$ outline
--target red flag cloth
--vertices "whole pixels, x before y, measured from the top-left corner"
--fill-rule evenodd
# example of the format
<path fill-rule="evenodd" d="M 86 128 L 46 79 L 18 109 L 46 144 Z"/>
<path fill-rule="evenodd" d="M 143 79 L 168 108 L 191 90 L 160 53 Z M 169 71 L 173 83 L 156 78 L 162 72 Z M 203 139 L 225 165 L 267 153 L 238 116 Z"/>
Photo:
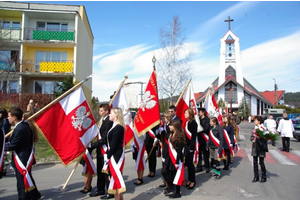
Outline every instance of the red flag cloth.
<path fill-rule="evenodd" d="M 145 133 L 160 123 L 160 116 L 159 105 L 157 89 L 156 73 L 155 70 L 154 70 L 150 77 L 150 78 L 143 96 L 143 100 L 142 100 L 134 121 L 134 127 L 138 136 L 139 136 Z"/>
<path fill-rule="evenodd" d="M 124 119 L 125 125 L 126 123 L 126 128 L 124 137 L 125 141 L 125 145 L 131 141 L 133 140 L 134 132 L 133 133 L 134 129 L 133 126 L 131 113 L 129 108 L 126 96 L 124 90 L 123 86 L 122 86 L 116 95 L 111 105 L 112 105 L 112 108 L 118 107 L 122 109 Z"/>
<path fill-rule="evenodd" d="M 205 107 L 207 114 L 209 118 L 212 117 L 216 117 L 218 120 L 220 127 L 223 124 L 221 115 L 219 111 L 218 106 L 215 99 L 214 95 L 211 95 L 209 91 L 207 95 L 207 99 L 205 103 Z"/>
<path fill-rule="evenodd" d="M 200 129 L 200 121 L 198 116 L 198 112 L 196 104 L 196 101 L 193 89 L 191 82 L 189 82 L 189 84 L 186 88 L 182 97 L 179 101 L 177 105 L 176 111 L 176 115 L 184 122 L 186 121 L 184 114 L 184 113 L 187 108 L 191 108 L 194 110 L 195 120 L 197 122 L 198 126 L 198 132 L 200 132 L 199 127 Z M 185 123 L 182 123 L 182 127 L 185 128 Z"/>
<path fill-rule="evenodd" d="M 98 132 L 98 128 L 83 92 L 82 86 L 74 91 L 58 102 L 54 104 L 44 112 L 34 119 L 35 125 L 44 135 L 51 146 L 63 163 L 64 165 L 68 165 L 72 161 L 80 155 L 85 152 L 87 145 L 97 136 Z"/>

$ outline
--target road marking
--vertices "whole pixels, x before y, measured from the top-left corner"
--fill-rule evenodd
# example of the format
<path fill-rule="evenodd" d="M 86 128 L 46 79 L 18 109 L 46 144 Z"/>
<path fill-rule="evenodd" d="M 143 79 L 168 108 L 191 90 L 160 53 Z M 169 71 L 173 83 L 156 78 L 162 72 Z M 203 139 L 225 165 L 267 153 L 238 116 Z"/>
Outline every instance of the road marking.
<path fill-rule="evenodd" d="M 296 163 L 295 163 L 289 159 L 283 154 L 281 153 L 277 150 L 269 150 L 269 152 L 272 156 L 274 158 L 280 163 L 286 165 L 296 165 Z"/>
<path fill-rule="evenodd" d="M 245 150 L 247 154 L 247 156 L 252 166 L 253 166 L 253 159 L 251 155 L 251 149 L 249 149 L 245 148 Z"/>
<path fill-rule="evenodd" d="M 240 139 L 244 140 L 245 139 L 244 135 L 241 135 L 240 133 L 239 138 Z"/>

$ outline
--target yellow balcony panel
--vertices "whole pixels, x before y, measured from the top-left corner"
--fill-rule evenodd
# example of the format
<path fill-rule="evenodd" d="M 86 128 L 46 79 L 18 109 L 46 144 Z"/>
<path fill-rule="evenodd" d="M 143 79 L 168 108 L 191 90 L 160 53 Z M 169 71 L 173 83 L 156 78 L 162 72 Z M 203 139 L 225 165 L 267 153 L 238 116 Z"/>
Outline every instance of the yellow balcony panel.
<path fill-rule="evenodd" d="M 73 63 L 69 62 L 40 62 L 40 72 L 45 72 L 62 73 L 72 73 L 73 71 Z"/>

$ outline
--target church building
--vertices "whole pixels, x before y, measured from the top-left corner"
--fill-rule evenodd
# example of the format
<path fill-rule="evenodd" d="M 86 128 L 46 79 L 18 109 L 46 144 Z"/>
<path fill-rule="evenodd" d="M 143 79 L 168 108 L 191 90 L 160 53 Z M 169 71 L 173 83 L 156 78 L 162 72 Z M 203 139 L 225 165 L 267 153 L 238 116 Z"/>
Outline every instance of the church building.
<path fill-rule="evenodd" d="M 273 108 L 273 103 L 271 102 L 243 77 L 242 67 L 241 63 L 240 40 L 230 29 L 230 22 L 234 21 L 229 17 L 227 18 L 229 19 L 224 21 L 228 23 L 228 30 L 225 35 L 221 38 L 220 43 L 221 44 L 220 53 L 219 76 L 215 79 L 211 85 L 217 102 L 221 99 L 226 102 L 226 107 L 228 107 L 229 112 L 233 112 L 238 113 L 238 108 L 244 97 L 250 111 L 250 115 L 262 115 L 265 108 Z M 204 107 L 205 98 L 209 89 L 208 87 L 197 99 L 197 103 L 200 107 Z"/>

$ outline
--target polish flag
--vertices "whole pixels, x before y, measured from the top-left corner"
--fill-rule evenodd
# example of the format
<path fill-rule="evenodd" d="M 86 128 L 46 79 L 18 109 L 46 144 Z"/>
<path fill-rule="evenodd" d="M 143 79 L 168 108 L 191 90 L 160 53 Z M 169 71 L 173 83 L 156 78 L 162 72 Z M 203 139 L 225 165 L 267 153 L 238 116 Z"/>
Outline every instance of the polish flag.
<path fill-rule="evenodd" d="M 208 95 L 205 103 L 205 108 L 209 118 L 212 117 L 216 117 L 218 119 L 219 125 L 222 125 L 223 124 L 221 114 L 219 111 L 218 106 L 215 99 L 214 95 L 211 95 L 209 91 L 207 94 Z"/>
<path fill-rule="evenodd" d="M 135 118 L 134 119 L 134 127 L 138 136 L 145 134 L 148 131 L 157 125 L 160 124 L 160 117 L 159 104 L 157 88 L 156 73 L 154 69 L 151 75 L 145 91 L 137 113 Z"/>
<path fill-rule="evenodd" d="M 200 132 L 199 127 L 200 129 L 200 121 L 198 115 L 198 111 L 197 109 L 195 97 L 192 84 L 189 82 L 187 87 L 177 105 L 176 110 L 176 114 L 183 122 L 187 121 L 186 120 L 184 116 L 184 113 L 187 108 L 191 108 L 194 110 L 195 120 L 197 122 L 198 126 L 198 132 Z M 185 124 L 186 123 L 182 123 L 183 128 L 185 128 Z"/>
<path fill-rule="evenodd" d="M 65 166 L 69 165 L 72 161 L 85 152 L 87 146 L 98 134 L 98 130 L 97 125 L 85 97 L 82 88 L 82 86 L 74 91 L 58 102 L 54 104 L 44 112 L 37 117 L 33 120 L 35 125 L 44 135 L 48 142 L 59 157 Z"/>
<path fill-rule="evenodd" d="M 125 145 L 133 140 L 134 132 L 133 133 L 134 129 L 133 126 L 131 113 L 129 108 L 128 104 L 124 90 L 123 85 L 122 85 L 119 91 L 116 95 L 111 105 L 112 107 L 113 108 L 118 107 L 122 109 L 123 113 L 124 121 L 126 125 L 126 129 L 124 137 L 125 139 Z"/>

